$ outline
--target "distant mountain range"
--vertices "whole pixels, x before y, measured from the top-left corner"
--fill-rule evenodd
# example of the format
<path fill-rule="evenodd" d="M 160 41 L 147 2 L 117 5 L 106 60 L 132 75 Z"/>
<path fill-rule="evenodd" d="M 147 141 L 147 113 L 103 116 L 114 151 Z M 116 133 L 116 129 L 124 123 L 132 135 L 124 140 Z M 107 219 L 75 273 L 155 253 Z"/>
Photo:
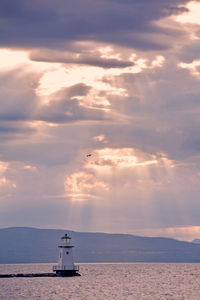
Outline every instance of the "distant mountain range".
<path fill-rule="evenodd" d="M 200 244 L 200 239 L 195 239 L 191 242 L 193 243 Z"/>
<path fill-rule="evenodd" d="M 200 262 L 200 244 L 180 241 L 168 238 L 142 237 L 125 234 L 86 233 L 67 230 L 41 229 L 22 227 L 14 227 L 10 228 L 0 229 L 0 263 L 35 263 L 56 262 L 58 255 L 58 242 L 63 235 L 67 233 L 73 238 L 73 242 L 75 246 L 74 251 L 74 257 L 76 262 Z"/>

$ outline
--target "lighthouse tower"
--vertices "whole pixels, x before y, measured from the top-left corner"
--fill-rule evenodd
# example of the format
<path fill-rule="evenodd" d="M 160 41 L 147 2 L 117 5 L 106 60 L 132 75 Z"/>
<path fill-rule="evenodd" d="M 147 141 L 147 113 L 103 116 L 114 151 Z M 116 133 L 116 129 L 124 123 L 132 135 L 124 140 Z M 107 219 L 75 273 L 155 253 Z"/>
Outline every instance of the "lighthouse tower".
<path fill-rule="evenodd" d="M 62 276 L 76 276 L 81 274 L 77 273 L 79 271 L 79 267 L 75 265 L 74 264 L 73 259 L 73 255 L 72 250 L 74 246 L 71 243 L 71 237 L 69 237 L 66 233 L 61 239 L 61 241 L 58 247 L 59 249 L 59 253 L 58 264 L 54 266 L 53 267 L 53 271 Z"/>

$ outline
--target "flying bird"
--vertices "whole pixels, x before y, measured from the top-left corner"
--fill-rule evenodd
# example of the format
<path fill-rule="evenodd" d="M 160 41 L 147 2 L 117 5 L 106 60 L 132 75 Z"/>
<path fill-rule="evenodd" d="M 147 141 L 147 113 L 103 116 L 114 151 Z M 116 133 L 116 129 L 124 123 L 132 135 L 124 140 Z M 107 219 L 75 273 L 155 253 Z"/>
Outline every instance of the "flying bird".
<path fill-rule="evenodd" d="M 91 154 L 87 154 L 86 157 L 91 157 L 93 155 Z"/>

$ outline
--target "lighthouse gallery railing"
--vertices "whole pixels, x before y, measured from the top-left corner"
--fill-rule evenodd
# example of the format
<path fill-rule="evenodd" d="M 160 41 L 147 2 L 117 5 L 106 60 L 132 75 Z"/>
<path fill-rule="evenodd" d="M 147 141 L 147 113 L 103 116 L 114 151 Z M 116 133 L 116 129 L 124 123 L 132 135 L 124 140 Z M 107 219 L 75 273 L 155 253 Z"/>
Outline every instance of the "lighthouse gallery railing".
<path fill-rule="evenodd" d="M 65 267 L 64 265 L 62 268 L 58 268 L 58 266 L 57 265 L 53 265 L 53 271 L 60 270 L 70 270 L 66 267 L 68 266 Z M 73 271 L 74 270 L 79 271 L 79 265 L 74 265 Z"/>

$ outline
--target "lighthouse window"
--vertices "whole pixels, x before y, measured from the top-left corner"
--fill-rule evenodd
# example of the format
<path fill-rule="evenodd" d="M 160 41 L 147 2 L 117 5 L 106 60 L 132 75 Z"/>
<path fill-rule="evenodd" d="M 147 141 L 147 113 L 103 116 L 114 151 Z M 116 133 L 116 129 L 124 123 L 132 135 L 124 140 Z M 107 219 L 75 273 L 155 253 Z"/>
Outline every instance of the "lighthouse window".
<path fill-rule="evenodd" d="M 68 255 L 69 253 L 67 250 L 66 254 Z"/>

